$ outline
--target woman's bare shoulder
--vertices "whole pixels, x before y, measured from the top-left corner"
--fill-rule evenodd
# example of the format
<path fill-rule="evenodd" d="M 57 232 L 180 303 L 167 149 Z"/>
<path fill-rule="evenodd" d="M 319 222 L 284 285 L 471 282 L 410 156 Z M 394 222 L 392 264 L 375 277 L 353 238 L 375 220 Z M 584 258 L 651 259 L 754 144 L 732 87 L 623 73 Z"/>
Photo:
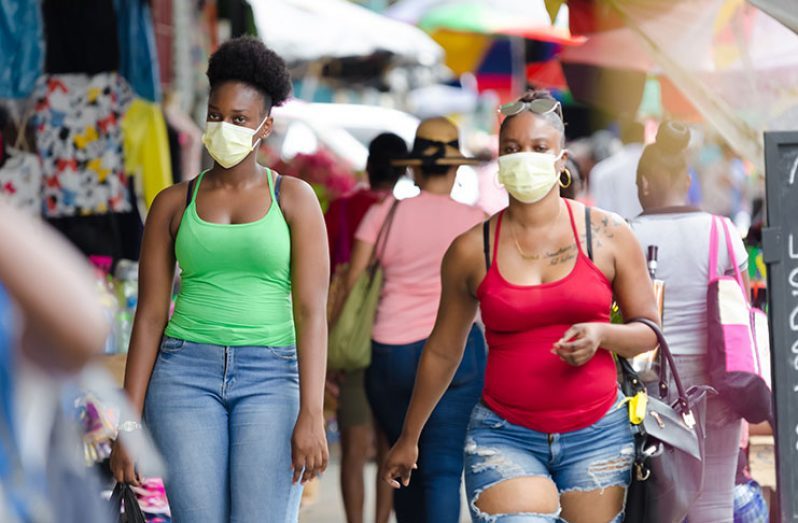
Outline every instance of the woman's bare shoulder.
<path fill-rule="evenodd" d="M 448 250 L 446 256 L 444 263 L 453 267 L 465 274 L 471 274 L 481 271 L 480 276 L 484 273 L 485 262 L 484 253 L 484 226 L 485 222 L 480 222 L 455 238 Z"/>

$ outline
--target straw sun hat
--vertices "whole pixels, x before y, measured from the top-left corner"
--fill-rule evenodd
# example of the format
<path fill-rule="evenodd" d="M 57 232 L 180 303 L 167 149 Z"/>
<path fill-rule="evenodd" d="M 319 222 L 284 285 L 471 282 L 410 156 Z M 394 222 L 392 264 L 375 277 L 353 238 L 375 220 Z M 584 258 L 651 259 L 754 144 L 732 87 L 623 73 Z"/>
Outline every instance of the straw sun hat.
<path fill-rule="evenodd" d="M 392 160 L 392 165 L 413 167 L 424 166 L 442 166 L 475 165 L 485 162 L 481 159 L 464 156 L 460 150 L 459 143 L 459 133 L 457 128 L 449 119 L 442 117 L 436 117 L 423 120 L 418 126 L 412 150 L 406 157 L 400 159 Z"/>

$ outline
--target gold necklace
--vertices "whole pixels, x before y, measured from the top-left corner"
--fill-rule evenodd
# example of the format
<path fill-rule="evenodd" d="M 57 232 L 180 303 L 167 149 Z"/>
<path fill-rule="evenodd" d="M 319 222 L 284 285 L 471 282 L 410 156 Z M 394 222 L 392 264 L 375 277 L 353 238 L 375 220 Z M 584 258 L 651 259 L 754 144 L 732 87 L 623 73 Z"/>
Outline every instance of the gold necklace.
<path fill-rule="evenodd" d="M 542 257 L 538 254 L 528 254 L 523 250 L 517 237 L 515 229 L 516 221 L 512 217 L 512 215 L 510 215 L 511 222 L 510 227 L 515 246 L 519 254 L 523 259 L 531 261 L 537 261 Z M 555 218 L 554 222 L 558 221 L 561 214 L 562 208 L 562 203 L 560 203 L 558 213 Z"/>

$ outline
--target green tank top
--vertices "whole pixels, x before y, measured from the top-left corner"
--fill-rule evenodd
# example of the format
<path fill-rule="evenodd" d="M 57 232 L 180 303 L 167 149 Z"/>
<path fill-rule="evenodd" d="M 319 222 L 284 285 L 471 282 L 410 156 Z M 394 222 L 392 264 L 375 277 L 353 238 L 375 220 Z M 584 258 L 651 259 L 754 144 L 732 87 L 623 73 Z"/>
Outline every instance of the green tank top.
<path fill-rule="evenodd" d="M 165 331 L 167 336 L 193 342 L 227 346 L 286 346 L 296 344 L 291 295 L 291 240 L 289 228 L 275 197 L 271 170 L 267 170 L 269 189 L 273 201 L 264 217 L 256 221 L 242 224 L 219 224 L 207 222 L 199 217 L 196 204 L 197 192 L 206 172 L 200 173 L 191 200 L 184 213 L 175 242 L 175 254 L 181 270 L 181 284 L 174 311 Z"/>

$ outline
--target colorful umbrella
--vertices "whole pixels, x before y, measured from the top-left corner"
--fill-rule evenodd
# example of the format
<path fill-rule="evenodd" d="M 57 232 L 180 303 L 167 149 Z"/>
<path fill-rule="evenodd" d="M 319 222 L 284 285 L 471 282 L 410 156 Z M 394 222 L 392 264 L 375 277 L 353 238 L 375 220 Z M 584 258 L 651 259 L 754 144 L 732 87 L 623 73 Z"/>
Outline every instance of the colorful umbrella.
<path fill-rule="evenodd" d="M 473 0 L 448 3 L 429 9 L 417 22 L 418 26 L 424 30 L 431 33 L 437 30 L 443 30 L 486 35 L 506 35 L 556 43 L 563 45 L 577 45 L 583 42 L 582 38 L 572 38 L 567 27 L 558 27 L 553 25 L 543 2 L 489 2 Z"/>
<path fill-rule="evenodd" d="M 563 46 L 573 46 L 581 44 L 585 39 L 571 36 L 568 29 L 567 8 L 563 9 L 564 16 L 557 17 L 554 25 L 544 0 L 401 0 L 385 13 L 397 19 L 416 24 L 430 34 L 434 40 L 446 50 L 445 64 L 457 75 L 470 72 L 475 73 L 479 91 L 491 90 L 496 91 L 502 100 L 515 96 L 527 81 L 550 87 L 563 87 L 563 81 L 556 79 L 557 71 L 541 70 L 541 79 L 537 78 L 539 70 L 535 66 L 527 70 L 525 61 L 529 58 L 528 42 L 533 41 L 550 43 L 557 50 Z M 549 56 L 535 60 L 549 61 Z"/>

